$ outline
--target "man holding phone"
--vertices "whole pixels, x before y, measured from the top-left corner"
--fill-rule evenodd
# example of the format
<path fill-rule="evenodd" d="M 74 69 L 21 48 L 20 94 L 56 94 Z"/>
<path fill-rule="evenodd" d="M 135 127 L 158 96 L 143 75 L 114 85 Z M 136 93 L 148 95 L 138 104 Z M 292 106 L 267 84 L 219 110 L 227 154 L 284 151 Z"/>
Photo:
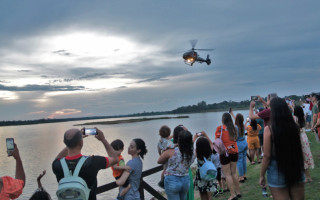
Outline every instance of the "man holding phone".
<path fill-rule="evenodd" d="M 7 176 L 0 177 L 0 199 L 3 200 L 17 199 L 22 193 L 23 189 L 25 185 L 25 173 L 23 167 L 22 161 L 20 157 L 19 150 L 16 144 L 13 143 L 14 147 L 13 151 L 10 150 L 10 153 L 8 150 L 8 156 L 12 156 L 16 161 L 16 167 L 15 178 L 14 178 Z"/>
<path fill-rule="evenodd" d="M 257 96 L 259 101 L 267 108 L 256 114 L 254 114 L 253 109 L 255 106 L 255 101 L 251 101 L 249 111 L 249 117 L 251 120 L 256 119 L 263 119 L 264 121 L 264 123 L 265 127 L 268 123 L 270 118 L 271 112 L 269 107 L 271 99 L 272 99 L 278 96 L 277 95 L 276 93 L 270 93 L 272 94 L 268 94 L 267 101 L 266 103 L 259 95 Z"/>
<path fill-rule="evenodd" d="M 96 128 L 95 129 L 96 134 L 95 136 L 104 146 L 106 150 L 109 157 L 99 156 L 88 156 L 83 164 L 79 173 L 79 177 L 80 177 L 86 182 L 89 189 L 91 189 L 89 196 L 89 200 L 96 200 L 97 179 L 97 175 L 99 170 L 107 168 L 114 165 L 118 163 L 118 157 L 116 153 L 112 147 L 105 138 L 105 137 L 102 131 Z M 83 156 L 81 152 L 83 145 L 83 138 L 87 136 L 82 133 L 85 133 L 85 129 L 81 130 L 77 129 L 70 129 L 65 132 L 64 137 L 64 142 L 66 146 L 56 157 L 52 164 L 52 170 L 56 176 L 58 183 L 64 176 L 64 174 L 60 159 L 65 158 L 68 167 L 73 173 L 79 161 Z M 90 133 L 93 131 L 91 129 Z"/>

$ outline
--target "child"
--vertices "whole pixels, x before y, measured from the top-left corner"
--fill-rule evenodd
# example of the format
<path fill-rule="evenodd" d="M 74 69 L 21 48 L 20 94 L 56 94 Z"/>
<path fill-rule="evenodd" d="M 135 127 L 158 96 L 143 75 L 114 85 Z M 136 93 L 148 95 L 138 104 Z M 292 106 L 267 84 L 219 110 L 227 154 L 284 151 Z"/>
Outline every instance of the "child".
<path fill-rule="evenodd" d="M 123 152 L 124 146 L 123 142 L 121 140 L 117 139 L 112 142 L 111 145 L 116 152 L 117 153 L 119 162 L 115 165 L 114 164 L 111 168 L 113 172 L 113 175 L 117 181 L 121 176 L 122 172 L 125 170 L 130 170 L 130 167 L 125 165 L 124 159 L 123 158 L 121 154 Z M 129 183 L 129 179 L 127 179 L 127 180 L 123 186 L 124 188 L 118 196 L 117 199 L 123 199 L 123 197 L 128 191 L 131 187 L 131 186 Z"/>
<path fill-rule="evenodd" d="M 174 144 L 173 143 L 169 138 L 171 131 L 169 127 L 164 125 L 164 126 L 161 127 L 159 131 L 159 134 L 161 137 L 158 143 L 157 148 L 158 146 L 158 152 L 160 156 L 165 150 L 170 148 L 174 148 Z M 167 166 L 167 164 L 164 164 L 163 171 L 161 175 L 161 179 L 159 183 L 157 184 L 161 187 L 164 188 L 164 172 Z"/>
<path fill-rule="evenodd" d="M 214 164 L 217 170 L 217 176 L 216 178 L 218 182 L 219 186 L 219 190 L 217 190 L 219 194 L 222 194 L 224 189 L 224 182 L 222 181 L 221 166 L 219 155 L 216 151 L 215 148 L 213 148 L 211 158 L 211 160 Z"/>

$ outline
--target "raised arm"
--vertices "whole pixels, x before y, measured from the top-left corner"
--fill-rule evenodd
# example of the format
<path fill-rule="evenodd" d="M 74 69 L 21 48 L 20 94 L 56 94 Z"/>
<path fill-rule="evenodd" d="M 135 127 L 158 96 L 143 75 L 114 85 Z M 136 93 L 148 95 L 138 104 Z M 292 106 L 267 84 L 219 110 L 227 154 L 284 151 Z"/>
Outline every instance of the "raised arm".
<path fill-rule="evenodd" d="M 68 148 L 66 147 L 63 149 L 62 149 L 56 157 L 55 159 L 60 159 L 67 156 L 68 154 Z"/>
<path fill-rule="evenodd" d="M 102 142 L 107 152 L 109 161 L 109 166 L 107 167 L 115 165 L 118 161 L 118 159 L 117 155 L 115 151 L 105 138 L 105 137 L 102 131 L 97 128 L 96 127 L 97 133 L 98 134 L 94 136 L 98 139 L 98 140 Z"/>
<path fill-rule="evenodd" d="M 16 144 L 14 144 L 14 150 L 12 154 L 16 161 L 16 167 L 15 178 L 18 179 L 22 180 L 24 181 L 24 185 L 22 186 L 25 186 L 25 183 L 26 179 L 24 170 L 21 158 L 19 152 L 19 150 Z"/>
<path fill-rule="evenodd" d="M 253 109 L 255 105 L 255 101 L 251 101 L 249 109 L 249 117 L 251 120 L 255 119 L 259 119 L 260 117 L 256 114 L 253 113 Z"/>
<path fill-rule="evenodd" d="M 266 101 L 264 101 L 264 100 L 261 96 L 257 95 L 258 99 L 264 106 L 265 107 L 269 106 L 268 105 Z"/>
<path fill-rule="evenodd" d="M 46 173 L 46 170 L 45 170 L 41 173 L 43 174 L 40 174 L 37 178 L 37 180 L 38 188 L 42 188 L 41 179 Z"/>
<path fill-rule="evenodd" d="M 235 116 L 233 112 L 233 110 L 234 109 L 230 108 L 230 113 L 229 111 L 230 114 L 233 118 L 235 121 Z"/>

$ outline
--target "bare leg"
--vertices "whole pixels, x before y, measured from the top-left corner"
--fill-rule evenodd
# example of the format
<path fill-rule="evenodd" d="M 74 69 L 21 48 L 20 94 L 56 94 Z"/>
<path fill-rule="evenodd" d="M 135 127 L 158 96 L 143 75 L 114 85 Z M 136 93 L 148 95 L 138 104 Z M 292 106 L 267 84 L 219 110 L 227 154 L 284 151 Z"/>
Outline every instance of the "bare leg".
<path fill-rule="evenodd" d="M 254 152 L 255 154 L 254 149 L 249 149 L 249 152 L 251 160 L 251 164 L 255 163 L 254 162 Z"/>
<path fill-rule="evenodd" d="M 257 148 L 256 147 L 255 151 L 257 159 L 257 162 L 260 163 L 261 161 L 259 155 L 259 149 Z"/>
<path fill-rule="evenodd" d="M 288 200 L 290 199 L 289 192 L 288 188 L 279 188 L 269 187 L 272 195 L 273 197 L 273 199 L 278 200 Z"/>
<path fill-rule="evenodd" d="M 299 183 L 293 186 L 289 189 L 289 193 L 291 200 L 304 200 L 304 183 Z"/>
<path fill-rule="evenodd" d="M 230 199 L 234 198 L 236 195 L 234 188 L 233 179 L 231 173 L 231 169 L 230 164 L 226 164 L 228 165 L 222 165 L 222 169 L 225 177 L 226 179 L 227 185 L 230 191 L 231 196 L 228 198 Z M 237 183 L 237 180 L 236 181 Z"/>
<path fill-rule="evenodd" d="M 203 200 L 212 200 L 212 196 L 211 192 L 202 192 L 204 193 L 200 192 L 200 199 Z"/>
<path fill-rule="evenodd" d="M 310 174 L 309 169 L 305 169 L 306 181 L 307 182 L 311 182 L 312 180 Z"/>
<path fill-rule="evenodd" d="M 234 162 L 232 162 L 230 163 L 231 171 L 231 175 L 233 180 L 233 184 L 235 185 L 236 194 L 240 194 L 240 189 L 239 185 L 238 176 L 236 170 L 236 164 L 238 163 Z"/>

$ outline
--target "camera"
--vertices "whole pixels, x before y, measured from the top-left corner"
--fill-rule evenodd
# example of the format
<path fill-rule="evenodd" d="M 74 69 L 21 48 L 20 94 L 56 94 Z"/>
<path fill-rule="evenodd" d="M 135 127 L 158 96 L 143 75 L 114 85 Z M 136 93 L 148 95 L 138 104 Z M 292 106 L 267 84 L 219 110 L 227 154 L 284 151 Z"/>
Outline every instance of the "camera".
<path fill-rule="evenodd" d="M 6 143 L 8 156 L 12 156 L 12 154 L 14 150 L 14 139 L 12 138 L 6 138 Z"/>
<path fill-rule="evenodd" d="M 255 101 L 258 100 L 258 96 L 251 96 L 251 101 Z"/>
<path fill-rule="evenodd" d="M 84 135 L 97 135 L 97 132 L 95 128 L 84 128 L 83 136 Z"/>

